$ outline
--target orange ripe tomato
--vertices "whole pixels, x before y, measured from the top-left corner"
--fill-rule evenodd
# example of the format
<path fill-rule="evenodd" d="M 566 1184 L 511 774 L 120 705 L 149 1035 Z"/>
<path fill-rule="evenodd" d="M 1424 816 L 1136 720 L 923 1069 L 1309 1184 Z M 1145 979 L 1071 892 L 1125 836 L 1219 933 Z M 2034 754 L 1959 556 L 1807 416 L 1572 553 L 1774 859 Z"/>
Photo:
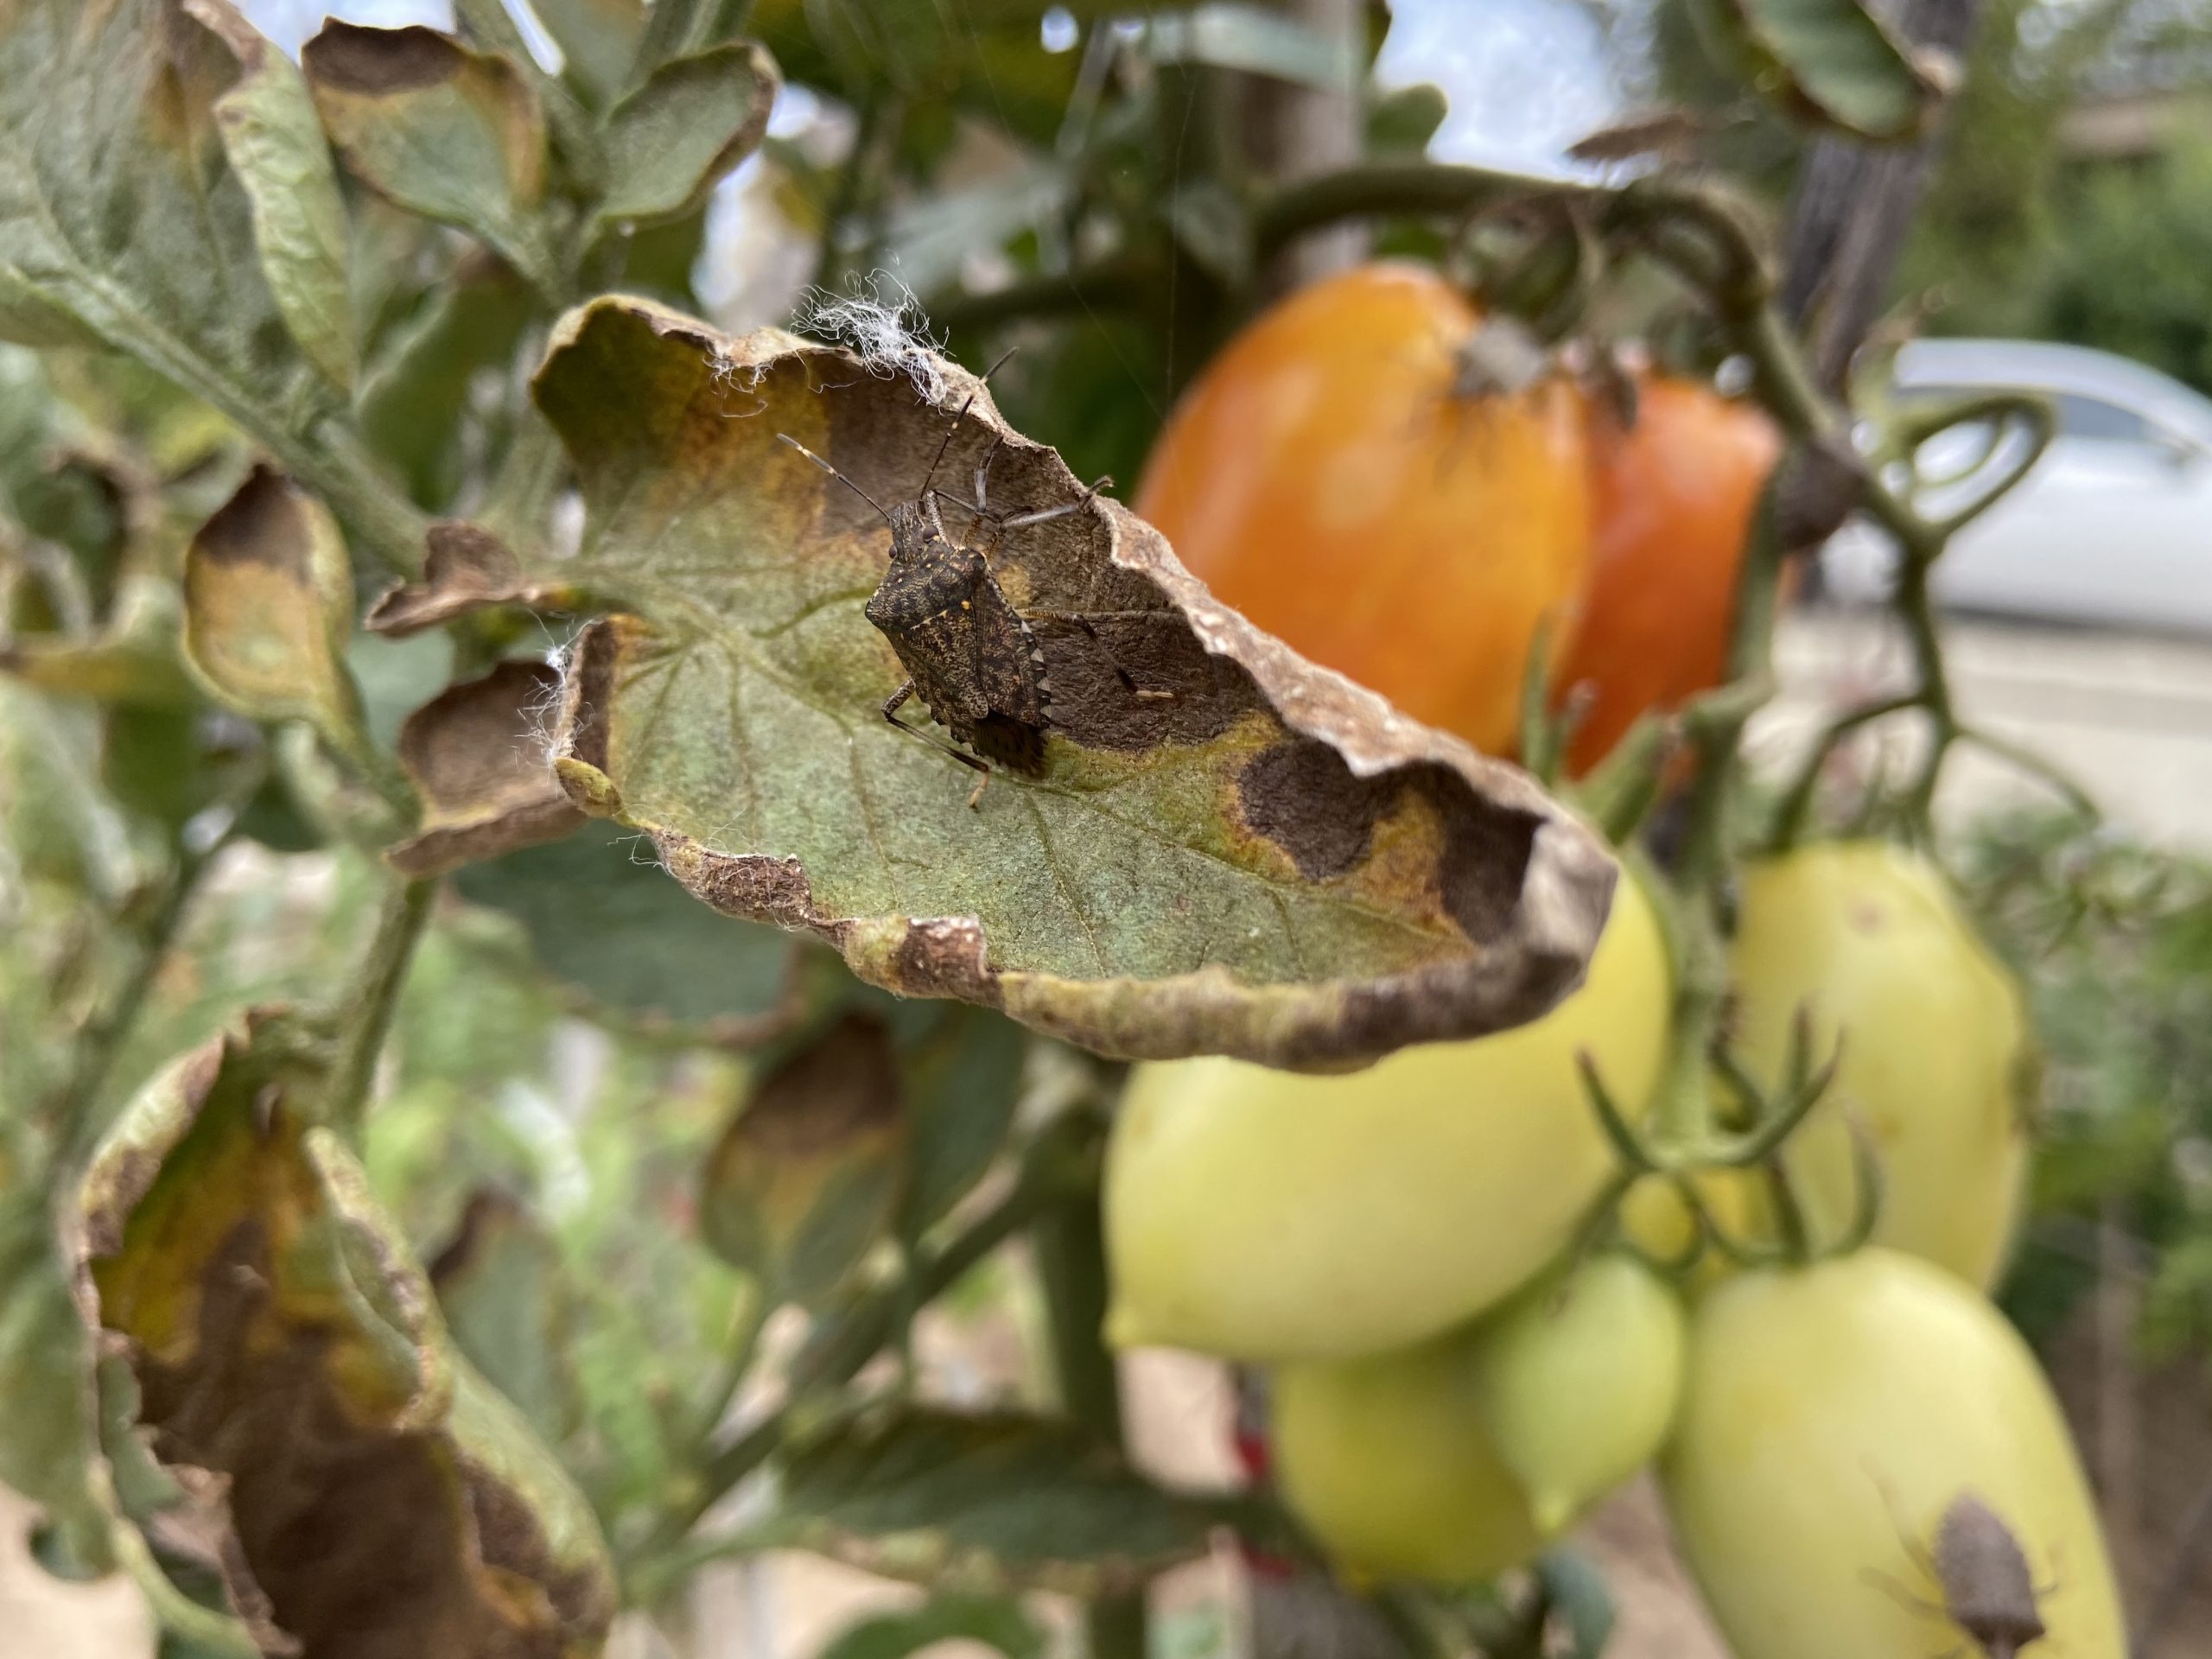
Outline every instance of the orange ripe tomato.
<path fill-rule="evenodd" d="M 1376 263 L 1339 274 L 1296 292 L 1249 324 L 1209 365 L 1173 412 L 1151 455 L 1135 505 L 1217 596 L 1305 654 L 1381 692 L 1413 716 L 1453 731 L 1492 754 L 1512 748 L 1526 655 L 1541 621 L 1556 617 L 1555 639 L 1570 631 L 1590 550 L 1588 461 L 1580 393 L 1561 379 L 1511 396 L 1455 397 L 1459 351 L 1478 327 L 1477 310 L 1435 272 L 1416 265 Z"/>
<path fill-rule="evenodd" d="M 1766 416 L 1753 406 L 1726 399 L 1704 383 L 1653 376 L 1639 379 L 1637 418 L 1625 430 L 1612 414 L 1593 405 L 1592 414 L 1593 518 L 1592 557 L 1580 628 L 1554 681 L 1560 692 L 1588 682 L 1595 696 L 1570 741 L 1567 767 L 1577 776 L 1598 762 L 1646 709 L 1671 707 L 1722 679 L 1736 582 L 1758 498 L 1781 451 L 1780 437 Z"/>

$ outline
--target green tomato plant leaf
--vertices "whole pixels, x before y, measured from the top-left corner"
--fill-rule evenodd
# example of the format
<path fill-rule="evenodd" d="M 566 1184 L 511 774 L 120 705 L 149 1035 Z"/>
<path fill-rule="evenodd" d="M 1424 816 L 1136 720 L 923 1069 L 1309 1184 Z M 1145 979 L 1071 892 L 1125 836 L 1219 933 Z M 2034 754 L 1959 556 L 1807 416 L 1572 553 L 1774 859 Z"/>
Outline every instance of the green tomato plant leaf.
<path fill-rule="evenodd" d="M 611 1572 L 588 1508 L 518 1414 L 453 1348 L 424 1274 L 367 1193 L 363 1172 L 334 1135 L 312 1121 L 322 1068 L 290 1020 L 264 1010 L 172 1064 L 147 1084 L 97 1150 L 82 1187 L 74 1259 L 77 1301 L 94 1337 L 125 1360 L 139 1393 L 137 1420 L 161 1465 L 188 1491 L 219 1495 L 224 1530 L 214 1555 L 234 1611 L 322 1659 L 369 1659 L 386 1654 L 588 1656 L 597 1652 L 613 1606 Z"/>
<path fill-rule="evenodd" d="M 955 1007 L 949 1017 L 904 1046 L 902 1069 L 911 1136 L 911 1169 L 899 1224 L 906 1236 L 917 1238 L 948 1214 L 987 1173 L 1013 1125 L 1028 1044 L 1020 1026 L 986 1009 Z"/>
<path fill-rule="evenodd" d="M 61 1249 L 56 1237 L 47 1159 L 27 1127 L 0 1120 L 0 1483 L 39 1504 L 67 1557 L 90 1568 L 106 1565 L 108 1522 L 90 1474 L 97 1447 L 92 1346 L 72 1299 Z"/>
<path fill-rule="evenodd" d="M 368 747 L 360 696 L 346 662 L 346 645 L 353 628 L 353 588 L 345 543 L 335 520 L 320 501 L 272 469 L 259 465 L 192 539 L 185 559 L 183 640 L 188 660 L 218 700 L 254 719 L 270 721 L 296 719 L 307 721 L 340 754 L 362 754 Z"/>
<path fill-rule="evenodd" d="M 301 60 L 325 129 L 347 170 L 379 194 L 410 212 L 467 230 L 497 251 L 545 295 L 559 294 L 563 280 L 541 213 L 547 184 L 547 143 L 543 114 L 529 78 L 506 57 L 474 50 L 449 36 L 421 26 L 384 30 L 333 22 L 305 44 Z"/>
<path fill-rule="evenodd" d="M 908 1126 L 898 1055 L 889 1030 L 871 1014 L 851 1011 L 831 1022 L 760 1077 L 708 1158 L 698 1206 L 702 1235 L 715 1254 L 754 1278 L 773 1299 L 818 1307 L 843 1285 L 876 1243 L 891 1236 L 908 1172 Z"/>
<path fill-rule="evenodd" d="M 514 1198 L 489 1188 L 471 1195 L 454 1237 L 429 1265 L 429 1280 L 454 1344 L 493 1386 L 521 1412 L 542 1441 L 559 1446 L 579 1426 L 582 1401 L 571 1370 L 571 1312 L 556 1243 Z"/>
<path fill-rule="evenodd" d="M 957 1414 L 923 1406 L 906 1406 L 836 1423 L 802 1445 L 784 1465 L 775 1524 L 801 1544 L 883 1576 L 923 1581 L 939 1592 L 985 1595 L 1037 1588 L 1085 1597 L 1134 1591 L 1155 1574 L 1204 1553 L 1220 1516 L 1206 1501 L 1167 1491 L 1135 1471 L 1121 1453 L 1065 1420 L 1014 1413 Z"/>
<path fill-rule="evenodd" d="M 914 347 L 906 360 L 933 397 L 843 352 L 770 329 L 735 340 L 644 301 L 607 297 L 564 319 L 537 378 L 537 397 L 573 458 L 588 518 L 583 550 L 546 570 L 616 611 L 585 629 L 569 658 L 554 744 L 556 770 L 580 806 L 645 831 L 671 874 L 725 915 L 810 931 L 836 944 L 861 978 L 904 995 L 962 997 L 1106 1053 L 1154 1058 L 1214 1051 L 1290 1065 L 1356 1063 L 1408 1042 L 1471 1036 L 1534 1017 L 1575 983 L 1605 914 L 1615 868 L 1599 842 L 1516 769 L 1408 720 L 1376 696 L 1305 661 L 1215 601 L 1152 530 L 1113 502 L 1084 496 L 1055 454 L 1006 429 L 975 378 Z M 863 500 L 777 439 L 790 434 L 882 503 L 912 500 L 950 434 L 939 482 L 964 492 L 988 455 L 990 501 L 1018 513 L 1072 505 L 1069 516 L 998 534 L 990 571 L 1033 641 L 995 671 L 1042 674 L 1051 699 L 1030 772 L 1001 765 L 971 811 L 973 777 L 944 747 L 886 721 L 882 705 L 907 676 L 861 607 L 885 574 L 889 534 Z"/>
<path fill-rule="evenodd" d="M 566 74 L 596 107 L 612 101 L 628 82 L 647 16 L 644 0 L 531 0 L 531 9 L 563 53 Z"/>
<path fill-rule="evenodd" d="M 1700 0 L 1693 12 L 1715 54 L 1735 74 L 1799 121 L 1879 142 L 1903 142 L 1921 134 L 1957 76 L 1948 61 L 1916 53 L 1861 0 Z"/>
<path fill-rule="evenodd" d="M 910 1611 L 876 1615 L 849 1626 L 817 1653 L 817 1659 L 902 1659 L 941 1643 L 958 1641 L 988 1647 L 1010 1659 L 1042 1659 L 1047 1649 L 1045 1631 L 1011 1597 L 936 1596 Z"/>
<path fill-rule="evenodd" d="M 587 819 L 572 835 L 461 868 L 454 882 L 469 901 L 503 912 L 521 924 L 537 967 L 589 1000 L 594 1010 L 613 1010 L 645 1030 L 687 1029 L 703 1041 L 735 1047 L 766 1040 L 791 1023 L 793 960 L 800 943 L 774 928 L 729 922 L 696 903 L 638 852 L 639 837 L 613 824 Z"/>
<path fill-rule="evenodd" d="M 583 818 L 564 794 L 549 765 L 542 730 L 558 684 L 558 673 L 542 663 L 509 659 L 478 679 L 450 687 L 406 719 L 400 732 L 398 757 L 423 804 L 416 832 L 389 849 L 385 856 L 393 868 L 412 879 L 425 879 L 467 863 L 567 836 Z"/>
<path fill-rule="evenodd" d="M 0 13 L 0 336 L 52 339 L 56 318 L 77 338 L 100 340 L 129 350 L 231 415 L 268 410 L 287 431 L 303 435 L 329 389 L 292 344 L 283 314 L 261 271 L 251 194 L 226 163 L 217 103 L 239 84 L 236 54 L 175 0 L 120 0 L 90 7 L 73 0 L 15 0 Z"/>
<path fill-rule="evenodd" d="M 372 448 L 399 474 L 412 499 L 426 508 L 441 509 L 460 492 L 467 470 L 472 382 L 486 369 L 505 371 L 514 359 L 534 308 L 531 289 L 505 263 L 486 251 L 471 249 L 416 314 L 400 325 L 388 349 L 365 378 L 359 411 L 360 430 Z M 433 526 L 429 556 L 436 558 L 439 526 Z"/>
<path fill-rule="evenodd" d="M 262 269 L 275 302 L 306 356 L 340 391 L 351 394 L 358 370 L 358 352 L 347 274 L 347 226 L 335 173 L 311 97 L 297 67 L 242 18 L 229 0 L 185 0 L 186 11 L 214 35 L 238 63 L 238 80 L 213 106 L 230 167 L 247 192 Z"/>
<path fill-rule="evenodd" d="M 197 690 L 179 656 L 179 597 L 175 582 L 147 574 L 123 576 L 108 614 L 91 634 L 35 633 L 0 639 L 0 670 L 42 691 L 114 704 L 159 709 L 187 707 L 197 701 Z"/>
<path fill-rule="evenodd" d="M 702 204 L 716 181 L 760 145 L 780 81 L 772 59 L 756 44 L 732 44 L 660 65 L 643 85 L 615 105 L 607 115 L 605 131 L 606 185 L 596 215 L 597 229 L 655 223 L 679 217 Z"/>

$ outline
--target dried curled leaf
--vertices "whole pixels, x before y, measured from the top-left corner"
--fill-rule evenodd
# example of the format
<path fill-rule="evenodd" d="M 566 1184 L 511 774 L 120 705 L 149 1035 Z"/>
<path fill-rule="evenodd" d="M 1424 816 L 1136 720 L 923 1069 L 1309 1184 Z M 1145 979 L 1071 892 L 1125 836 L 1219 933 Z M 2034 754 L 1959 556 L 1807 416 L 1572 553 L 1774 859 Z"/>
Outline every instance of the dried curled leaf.
<path fill-rule="evenodd" d="M 540 663 L 508 660 L 480 679 L 454 686 L 409 716 L 399 735 L 399 757 L 424 806 L 417 832 L 386 851 L 389 863 L 415 880 L 568 835 L 582 822 L 582 816 L 568 800 L 550 767 L 540 728 L 558 683 L 556 671 Z"/>
<path fill-rule="evenodd" d="M 181 1058 L 148 1084 L 96 1154 L 82 1189 L 75 1263 L 78 1301 L 88 1323 L 125 1358 L 141 1394 L 138 1419 L 161 1465 L 201 1497 L 207 1552 L 265 1653 L 301 1650 L 319 1659 L 378 1659 L 402 1653 L 479 1659 L 595 1654 L 613 1609 L 609 1568 L 588 1507 L 513 1409 L 451 1350 L 428 1283 L 371 1198 L 352 1155 L 302 1110 L 321 1075 L 278 1019 L 260 1015 Z"/>
<path fill-rule="evenodd" d="M 880 707 L 906 676 L 889 643 L 861 612 L 885 571 L 888 534 L 865 503 L 776 440 L 789 433 L 882 502 L 912 500 L 953 422 L 906 380 L 874 377 L 854 354 L 768 330 L 735 340 L 641 300 L 604 298 L 561 323 L 535 390 L 574 460 L 590 517 L 584 550 L 557 575 L 620 609 L 584 632 L 570 659 L 555 741 L 556 768 L 579 805 L 647 831 L 672 875 L 725 914 L 810 930 L 835 943 L 860 976 L 906 995 L 964 997 L 1103 1052 L 1147 1058 L 1217 1051 L 1285 1065 L 1356 1063 L 1408 1042 L 1474 1035 L 1535 1016 L 1574 984 L 1604 918 L 1615 872 L 1601 844 L 1519 772 L 1404 718 L 1372 694 L 1303 660 L 1213 601 L 1150 528 L 1108 500 L 1001 535 L 990 565 L 1006 601 L 1027 613 L 1050 696 L 1049 720 L 1016 729 L 1037 751 L 1030 776 L 1002 766 L 972 812 L 969 776 L 941 749 L 885 723 Z M 1080 491 L 1055 454 L 1007 430 L 971 375 L 928 359 L 953 404 L 974 393 L 938 480 L 963 493 L 989 454 L 989 501 L 1023 512 L 1078 501 Z"/>
<path fill-rule="evenodd" d="M 443 521 L 432 524 L 426 537 L 426 563 L 420 580 L 397 584 L 381 595 L 366 614 L 364 626 L 388 638 L 403 638 L 491 605 L 518 604 L 541 610 L 565 610 L 576 603 L 576 596 L 563 584 L 528 579 L 517 556 L 498 537 L 480 526 L 461 521 Z"/>
<path fill-rule="evenodd" d="M 343 655 L 353 622 L 353 584 L 342 535 L 328 509 L 276 471 L 260 465 L 194 535 L 184 562 L 184 645 L 188 660 L 221 701 L 257 719 L 305 719 L 342 753 L 365 746 L 361 702 Z"/>
<path fill-rule="evenodd" d="M 491 246 L 543 292 L 561 287 L 556 262 L 538 214 L 546 184 L 546 124 L 534 91 L 522 70 L 501 55 L 474 51 L 448 35 L 420 26 L 384 30 L 333 22 L 304 45 L 301 60 L 324 126 L 346 168 L 378 194 L 413 213 L 467 229 Z"/>

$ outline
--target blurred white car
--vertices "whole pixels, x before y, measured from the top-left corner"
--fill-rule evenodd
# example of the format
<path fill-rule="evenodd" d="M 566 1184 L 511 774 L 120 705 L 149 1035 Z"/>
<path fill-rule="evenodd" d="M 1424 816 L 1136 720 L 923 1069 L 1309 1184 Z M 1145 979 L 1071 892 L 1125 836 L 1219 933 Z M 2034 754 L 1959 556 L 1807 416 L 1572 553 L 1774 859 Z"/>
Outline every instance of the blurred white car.
<path fill-rule="evenodd" d="M 2056 406 L 2056 435 L 2029 477 L 1955 538 L 1933 572 L 1931 592 L 1948 608 L 2056 621 L 2212 633 L 2212 401 L 2152 369 L 2111 354 L 2080 347 L 2024 340 L 1936 339 L 1908 343 L 1896 359 L 1896 391 L 1900 400 L 1949 398 L 2000 389 L 2040 392 Z M 1923 449 L 1923 474 L 1964 474 L 1923 496 L 1923 508 L 1939 516 L 1978 493 L 1979 483 L 2016 461 L 2023 442 L 2017 430 L 1992 444 L 1986 425 L 1948 430 Z M 1889 590 L 1897 555 L 1889 537 L 1861 518 L 1853 520 L 1823 550 L 1821 572 L 1829 594 L 1847 602 L 1877 600 Z"/>

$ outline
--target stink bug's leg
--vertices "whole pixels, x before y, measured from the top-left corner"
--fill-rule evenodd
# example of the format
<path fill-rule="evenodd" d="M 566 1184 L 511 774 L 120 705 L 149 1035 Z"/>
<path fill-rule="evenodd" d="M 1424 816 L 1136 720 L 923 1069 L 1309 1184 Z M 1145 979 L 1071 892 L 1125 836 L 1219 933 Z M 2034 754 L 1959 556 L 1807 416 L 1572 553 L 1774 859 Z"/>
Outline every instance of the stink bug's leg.
<path fill-rule="evenodd" d="M 988 512 L 987 501 L 988 477 L 990 467 L 1003 442 L 1003 434 L 995 435 L 992 443 L 976 468 L 974 478 L 975 510 L 980 518 Z"/>
<path fill-rule="evenodd" d="M 1870 1567 L 1862 1569 L 1860 1578 L 1863 1583 L 1888 1595 L 1908 1611 L 1923 1616 L 1942 1618 L 1948 1618 L 1947 1609 L 1916 1594 L 1891 1576 Z"/>
<path fill-rule="evenodd" d="M 1110 476 L 1103 476 L 1091 485 L 1074 501 L 1055 507 L 1020 515 L 1001 521 L 1000 526 L 1003 531 L 1051 521 L 1072 515 L 1084 510 L 1102 490 L 1111 486 L 1113 480 Z"/>
<path fill-rule="evenodd" d="M 1106 656 L 1125 690 L 1139 701 L 1176 701 L 1178 694 L 1172 690 L 1139 687 L 1095 626 L 1099 617 L 1153 617 L 1166 613 L 1145 611 L 1094 613 L 1039 610 L 1028 610 L 1019 613 L 1024 620 L 1067 623 L 1081 628 Z"/>
<path fill-rule="evenodd" d="M 1906 1555 L 1930 1582 L 1940 1586 L 1943 1584 L 1942 1576 L 1932 1554 L 1913 1535 L 1901 1510 L 1897 1495 L 1889 1483 L 1870 1460 L 1866 1470 L 1875 1486 Z"/>
<path fill-rule="evenodd" d="M 899 710 L 912 696 L 916 688 L 912 679 L 908 679 L 883 702 L 880 711 L 886 721 L 895 729 L 944 753 L 951 758 L 982 774 L 968 802 L 970 810 L 979 810 L 979 801 L 992 770 L 988 763 L 929 733 L 910 725 L 898 718 Z"/>

